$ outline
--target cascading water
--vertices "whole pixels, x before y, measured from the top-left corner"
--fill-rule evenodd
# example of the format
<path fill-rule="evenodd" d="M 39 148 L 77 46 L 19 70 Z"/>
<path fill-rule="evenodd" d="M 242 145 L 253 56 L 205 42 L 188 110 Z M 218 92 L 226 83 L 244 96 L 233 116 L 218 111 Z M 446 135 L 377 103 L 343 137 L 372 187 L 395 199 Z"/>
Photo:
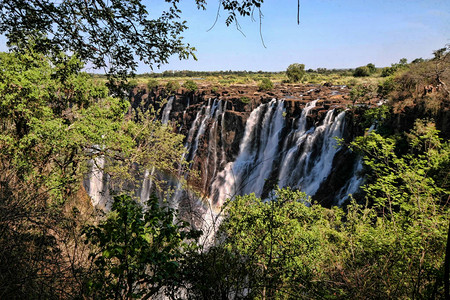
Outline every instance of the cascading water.
<path fill-rule="evenodd" d="M 154 167 L 150 170 L 146 169 L 144 172 L 144 177 L 142 183 L 140 192 L 138 196 L 139 196 L 141 202 L 143 203 L 149 199 L 152 192 L 153 181 L 153 177 L 155 173 L 155 169 Z M 172 96 L 170 97 L 169 97 L 168 101 L 164 107 L 161 118 L 161 122 L 163 125 L 167 125 L 169 121 L 170 114 L 172 110 L 174 98 L 176 97 Z"/>
<path fill-rule="evenodd" d="M 181 132 L 185 132 L 186 160 L 191 161 L 191 168 L 199 172 L 200 178 L 192 185 L 208 200 L 195 198 L 192 193 L 185 191 L 181 181 L 169 179 L 167 188 L 173 190 L 172 196 L 167 200 L 169 205 L 176 208 L 187 199 L 202 217 L 205 223 L 215 223 L 219 216 L 219 211 L 226 199 L 239 195 L 253 193 L 259 197 L 267 197 L 275 185 L 300 189 L 313 197 L 318 191 L 324 191 L 324 183 L 333 172 L 333 161 L 339 150 L 335 137 L 341 138 L 345 130 L 345 111 L 325 108 L 323 100 L 315 100 L 308 103 L 291 100 L 273 100 L 258 105 L 249 112 L 250 104 L 243 109 L 230 102 L 217 99 L 210 99 L 202 103 L 194 100 L 188 106 L 184 105 L 174 97 L 170 97 L 161 114 L 161 122 L 165 124 L 177 117 Z M 333 190 L 334 204 L 341 204 L 350 193 L 355 193 L 362 181 L 362 177 L 356 175 L 363 167 L 352 160 L 353 171 L 343 183 Z M 107 203 L 108 192 L 107 183 L 98 168 L 94 165 L 86 185 L 94 203 Z M 147 200 L 152 192 L 152 179 L 157 172 L 153 169 L 146 170 L 136 194 L 142 201 Z M 293 112 L 293 105 L 304 105 L 303 109 Z M 100 157 L 96 164 L 102 165 Z"/>
<path fill-rule="evenodd" d="M 103 156 L 98 156 L 90 161 L 91 167 L 91 171 L 88 177 L 84 183 L 85 188 L 91 199 L 93 206 L 98 208 L 105 209 L 109 209 L 110 205 L 110 197 L 108 183 L 108 177 L 103 171 L 105 160 Z"/>
<path fill-rule="evenodd" d="M 356 164 L 353 169 L 353 175 L 351 178 L 344 187 L 342 187 L 338 194 L 337 194 L 335 198 L 335 202 L 339 205 L 342 205 L 349 197 L 349 195 L 352 195 L 356 193 L 360 188 L 364 181 L 364 177 L 362 173 L 363 169 L 363 163 L 361 158 L 359 158 L 356 163 Z"/>
<path fill-rule="evenodd" d="M 172 109 L 173 103 L 175 97 L 174 96 L 170 96 L 172 97 L 169 97 L 168 102 L 167 102 L 163 111 L 161 121 L 163 124 L 167 124 L 169 120 L 169 116 Z"/>
<path fill-rule="evenodd" d="M 237 158 L 233 161 L 228 163 L 213 181 L 211 197 L 217 206 L 221 206 L 226 199 L 237 195 L 253 193 L 257 196 L 262 196 L 267 179 L 275 174 L 280 187 L 289 186 L 300 189 L 309 195 L 313 196 L 331 171 L 334 156 L 339 150 L 335 138 L 341 138 L 345 125 L 345 110 L 336 115 L 335 110 L 329 110 L 326 114 L 325 118 L 321 125 L 315 128 L 307 129 L 307 118 L 310 111 L 316 106 L 317 100 L 308 103 L 303 110 L 294 128 L 283 138 L 280 134 L 285 126 L 284 113 L 284 101 L 271 100 L 271 102 L 261 105 L 252 112 L 246 123 L 245 131 Z"/>
<path fill-rule="evenodd" d="M 306 140 L 307 142 L 317 144 L 321 143 L 322 147 L 320 149 L 320 155 L 313 161 L 307 161 L 306 169 L 296 186 L 307 194 L 312 196 L 316 193 L 324 179 L 328 176 L 331 170 L 334 157 L 338 150 L 335 138 L 341 138 L 344 127 L 344 123 L 345 111 L 338 114 L 333 121 L 334 110 L 329 110 L 322 125 L 316 128 Z M 307 145 L 306 149 L 313 149 L 312 145 Z M 309 152 L 307 156 L 309 160 L 312 158 Z"/>

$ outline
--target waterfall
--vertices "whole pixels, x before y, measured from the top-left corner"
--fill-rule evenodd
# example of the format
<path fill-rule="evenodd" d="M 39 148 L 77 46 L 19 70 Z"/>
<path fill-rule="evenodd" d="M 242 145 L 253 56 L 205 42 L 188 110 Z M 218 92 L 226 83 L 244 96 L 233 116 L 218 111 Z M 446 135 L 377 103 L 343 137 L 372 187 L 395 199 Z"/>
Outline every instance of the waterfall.
<path fill-rule="evenodd" d="M 110 198 L 108 183 L 108 177 L 103 171 L 105 160 L 103 156 L 98 156 L 90 161 L 91 166 L 91 170 L 88 177 L 85 181 L 85 187 L 88 194 L 91 198 L 92 205 L 97 208 L 108 210 L 111 204 L 109 200 Z"/>
<path fill-rule="evenodd" d="M 205 189 L 208 179 L 208 168 L 210 161 L 211 155 L 213 160 L 213 170 L 211 174 L 212 179 L 216 174 L 217 166 L 218 162 L 217 159 L 218 153 L 217 145 L 219 120 L 219 116 L 221 116 L 223 121 L 223 116 L 225 109 L 223 108 L 223 104 L 222 100 L 216 101 L 216 99 L 211 112 L 212 118 L 212 123 L 211 128 L 209 132 L 209 141 L 207 150 L 208 150 L 205 166 L 206 166 L 205 170 L 205 174 L 203 175 L 204 187 Z M 222 129 L 223 131 L 223 126 Z"/>
<path fill-rule="evenodd" d="M 317 128 L 311 135 L 311 139 L 306 140 L 316 144 L 318 139 L 321 138 L 322 147 L 320 149 L 320 156 L 312 162 L 312 168 L 307 167 L 309 171 L 307 174 L 298 181 L 297 187 L 299 188 L 307 194 L 313 196 L 319 188 L 322 181 L 326 179 L 330 173 L 332 167 L 333 159 L 338 150 L 336 138 L 341 138 L 343 133 L 345 117 L 345 111 L 338 114 L 334 120 L 333 119 L 334 110 L 330 110 L 327 114 L 323 124 Z M 312 147 L 308 147 L 309 150 Z"/>
<path fill-rule="evenodd" d="M 353 176 L 351 178 L 344 187 L 342 187 L 338 194 L 337 194 L 335 198 L 335 202 L 339 205 L 342 205 L 349 197 L 357 192 L 364 181 L 364 177 L 362 174 L 363 166 L 363 162 L 361 157 L 359 158 L 358 158 L 352 172 Z"/>
<path fill-rule="evenodd" d="M 330 174 L 334 157 L 339 150 L 335 138 L 341 138 L 345 125 L 345 110 L 336 115 L 335 110 L 329 110 L 320 126 L 307 129 L 307 118 L 310 111 L 316 107 L 317 100 L 311 102 L 306 105 L 294 127 L 283 139 L 280 134 L 285 126 L 283 101 L 272 100 L 271 102 L 261 105 L 252 111 L 246 123 L 244 136 L 240 144 L 238 156 L 234 161 L 227 163 L 222 171 L 218 173 L 213 182 L 211 196 L 216 206 L 221 206 L 226 199 L 237 195 L 253 193 L 258 197 L 264 195 L 264 190 L 272 186 L 265 187 L 267 179 L 274 177 L 278 179 L 278 186 L 283 187 L 289 186 L 301 190 L 312 196 L 316 193 L 322 183 Z"/>
<path fill-rule="evenodd" d="M 172 109 L 173 103 L 175 97 L 174 96 L 170 96 L 172 97 L 169 97 L 168 101 L 165 106 L 163 111 L 161 121 L 163 124 L 167 124 L 169 120 L 169 116 Z"/>
<path fill-rule="evenodd" d="M 265 114 L 260 135 L 259 148 L 258 154 L 254 158 L 254 162 L 251 166 L 250 175 L 246 178 L 245 187 L 242 191 L 247 194 L 252 192 L 259 196 L 261 196 L 266 179 L 268 179 L 271 173 L 273 164 L 275 160 L 278 149 L 280 132 L 284 127 L 284 119 L 283 115 L 284 111 L 284 102 L 273 100 L 269 103 L 270 107 Z"/>
<path fill-rule="evenodd" d="M 227 198 L 233 197 L 240 188 L 235 185 L 240 183 L 241 175 L 241 170 L 244 170 L 252 162 L 253 158 L 251 147 L 253 138 L 260 118 L 263 111 L 264 111 L 265 105 L 260 105 L 259 107 L 252 111 L 246 123 L 246 125 L 243 138 L 240 144 L 240 148 L 239 153 L 235 161 L 227 163 L 222 171 L 218 173 L 212 184 L 212 192 L 213 202 L 216 206 L 220 207 Z"/>
<path fill-rule="evenodd" d="M 305 139 L 311 132 L 311 130 L 307 131 L 307 117 L 310 111 L 316 106 L 317 100 L 307 103 L 305 107 L 302 111 L 297 123 L 297 129 L 294 129 L 287 137 L 283 149 L 282 153 L 284 154 L 282 161 L 278 178 L 279 186 L 284 188 L 287 184 L 287 181 L 295 166 L 294 159 L 298 154 L 301 149 L 300 147 L 303 143 Z"/>
<path fill-rule="evenodd" d="M 345 112 L 319 106 L 320 101 L 314 100 L 306 104 L 298 115 L 292 113 L 303 103 L 290 100 L 273 100 L 259 105 L 251 111 L 243 111 L 238 105 L 218 99 L 210 99 L 204 102 L 196 102 L 188 107 L 184 107 L 178 112 L 173 112 L 175 97 L 170 97 L 163 109 L 161 116 L 161 124 L 167 124 L 172 117 L 181 116 L 183 121 L 189 120 L 179 132 L 186 132 L 185 144 L 186 152 L 184 158 L 191 162 L 191 167 L 200 173 L 200 179 L 191 184 L 207 197 L 208 201 L 193 200 L 193 193 L 185 191 L 182 183 L 172 178 L 168 180 L 168 190 L 174 190 L 173 194 L 167 200 L 170 206 L 177 207 L 187 199 L 193 207 L 202 212 L 203 217 L 213 221 L 226 199 L 239 195 L 254 193 L 258 197 L 267 197 L 276 184 L 280 187 L 289 187 L 303 191 L 311 196 L 324 193 L 324 183 L 333 171 L 333 160 L 341 149 L 334 138 L 342 138 L 345 128 Z M 107 178 L 101 172 L 103 162 L 101 156 L 93 162 L 86 187 L 95 204 L 106 205 L 109 197 Z M 356 192 L 362 182 L 362 177 L 358 175 L 362 168 L 361 163 L 354 162 L 353 171 L 337 188 L 338 191 L 334 197 L 334 203 L 342 203 L 352 193 Z M 143 201 L 148 199 L 153 188 L 153 179 L 156 175 L 164 177 L 153 168 L 145 170 L 135 195 Z M 229 123 L 228 116 L 239 122 L 236 127 Z M 188 180 L 187 173 L 183 177 Z M 232 128 L 226 128 L 225 123 Z M 244 132 L 238 132 L 239 127 Z M 305 92 L 311 94 L 313 90 Z"/>
<path fill-rule="evenodd" d="M 138 195 L 141 202 L 143 203 L 149 199 L 152 191 L 153 179 L 153 177 L 155 173 L 155 167 L 152 167 L 151 170 L 146 169 L 144 172 L 144 177 L 142 182 L 141 189 L 139 195 Z M 164 125 L 168 124 L 169 120 L 169 117 L 173 106 L 173 102 L 175 98 L 174 96 L 170 96 L 166 104 L 162 113 L 161 121 Z"/>

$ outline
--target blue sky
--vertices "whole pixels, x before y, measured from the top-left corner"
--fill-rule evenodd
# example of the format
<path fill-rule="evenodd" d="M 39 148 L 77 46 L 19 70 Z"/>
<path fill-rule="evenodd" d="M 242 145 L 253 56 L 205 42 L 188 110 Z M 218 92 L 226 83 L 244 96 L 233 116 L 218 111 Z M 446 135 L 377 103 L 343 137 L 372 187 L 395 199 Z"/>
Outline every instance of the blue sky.
<path fill-rule="evenodd" d="M 219 70 L 284 71 L 290 63 L 303 63 L 308 68 L 351 68 L 372 63 L 379 67 L 389 66 L 404 57 L 410 61 L 418 57 L 431 58 L 433 50 L 441 48 L 450 43 L 450 0 L 301 0 L 300 17 L 300 25 L 297 25 L 297 0 L 265 0 L 262 9 L 263 16 L 261 31 L 266 47 L 264 47 L 260 37 L 260 26 L 257 13 L 254 22 L 249 18 L 239 20 L 245 36 L 233 26 L 225 27 L 226 13 L 222 12 L 217 24 L 208 31 L 214 23 L 219 2 L 218 0 L 209 0 L 206 11 L 198 10 L 193 0 L 181 0 L 182 17 L 188 22 L 189 29 L 183 34 L 185 41 L 196 48 L 198 61 L 192 59 L 180 61 L 176 56 L 166 65 L 152 71 L 159 72 L 167 70 L 188 70 L 211 71 Z M 165 7 L 164 0 L 146 0 L 149 13 L 159 12 Z M 138 73 L 151 72 L 150 67 L 140 63 Z M 6 51 L 5 38 L 0 37 L 0 51 Z"/>
<path fill-rule="evenodd" d="M 372 62 L 378 67 L 388 66 L 404 57 L 410 60 L 420 57 L 427 58 L 432 57 L 432 51 L 441 48 L 450 43 L 450 0 L 301 0 L 300 17 L 300 25 L 297 25 L 297 0 L 266 0 L 262 7 L 262 34 L 266 47 L 261 43 L 259 19 L 254 22 L 249 18 L 239 20 L 245 37 L 233 26 L 225 27 L 226 14 L 221 11 L 221 16 L 213 29 L 207 31 L 214 23 L 219 1 L 208 1 L 207 11 L 198 11 L 192 1 L 181 1 L 182 16 L 188 21 L 189 30 L 184 33 L 185 41 L 196 47 L 198 61 L 190 60 L 181 61 L 175 57 L 169 63 L 154 71 L 158 72 L 166 70 L 224 70 L 281 71 L 286 69 L 289 64 L 296 62 L 305 64 L 306 68 L 352 68 Z M 137 73 L 149 72 L 150 68 L 142 64 Z M 158 1 L 149 1 L 149 11 L 155 5 Z"/>

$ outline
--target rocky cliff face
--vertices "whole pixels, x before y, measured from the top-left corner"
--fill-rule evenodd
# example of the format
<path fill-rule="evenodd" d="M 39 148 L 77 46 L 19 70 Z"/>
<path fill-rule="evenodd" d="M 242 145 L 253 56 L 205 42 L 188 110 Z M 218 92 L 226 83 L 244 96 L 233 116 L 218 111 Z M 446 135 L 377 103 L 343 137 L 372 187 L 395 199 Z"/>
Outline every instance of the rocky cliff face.
<path fill-rule="evenodd" d="M 169 97 L 161 90 L 153 91 L 149 93 L 143 89 L 136 89 L 132 95 L 134 105 L 157 103 L 157 99 L 168 98 L 168 102 L 161 108 L 161 118 L 173 126 L 174 130 L 184 135 L 188 161 L 192 161 L 191 168 L 201 174 L 198 178 L 190 179 L 190 184 L 210 201 L 214 207 L 220 207 L 226 199 L 235 195 L 254 192 L 257 196 L 266 197 L 276 184 L 282 187 L 288 186 L 301 189 L 326 206 L 341 203 L 349 193 L 356 192 L 358 185 L 358 158 L 346 149 L 338 146 L 334 137 L 350 140 L 354 134 L 352 115 L 346 113 L 349 89 L 344 86 L 320 86 L 308 85 L 286 86 L 281 85 L 269 92 L 262 92 L 251 86 L 233 86 L 212 91 L 207 86 L 194 93 L 180 90 L 174 95 Z"/>

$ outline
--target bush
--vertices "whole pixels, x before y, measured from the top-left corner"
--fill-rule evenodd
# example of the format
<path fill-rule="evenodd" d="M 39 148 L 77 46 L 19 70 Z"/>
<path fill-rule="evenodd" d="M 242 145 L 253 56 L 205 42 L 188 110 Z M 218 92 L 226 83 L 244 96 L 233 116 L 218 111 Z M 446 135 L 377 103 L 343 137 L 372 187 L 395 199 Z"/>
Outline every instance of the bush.
<path fill-rule="evenodd" d="M 155 89 L 159 86 L 159 82 L 155 79 L 150 79 L 147 84 L 148 90 L 150 91 Z"/>
<path fill-rule="evenodd" d="M 184 88 L 191 92 L 195 92 L 198 88 L 197 84 L 192 80 L 186 80 L 183 85 Z"/>
<path fill-rule="evenodd" d="M 395 90 L 397 85 L 393 77 L 392 76 L 387 78 L 384 81 L 378 85 L 378 94 L 382 97 L 387 97 L 391 92 Z"/>
<path fill-rule="evenodd" d="M 352 88 L 350 92 L 350 98 L 354 106 L 357 102 L 369 104 L 370 100 L 372 100 L 375 96 L 376 95 L 375 91 L 376 89 L 374 85 L 370 84 L 359 84 Z"/>
<path fill-rule="evenodd" d="M 354 77 L 365 77 L 370 76 L 370 70 L 367 66 L 364 66 L 356 68 L 353 74 Z"/>
<path fill-rule="evenodd" d="M 178 90 L 179 88 L 180 90 L 180 84 L 176 81 L 170 80 L 172 81 L 168 81 L 165 87 L 169 92 L 174 92 Z"/>
<path fill-rule="evenodd" d="M 259 84 L 259 86 L 258 84 L 259 90 L 266 91 L 272 90 L 274 86 L 273 85 L 272 81 L 268 78 L 263 78 Z"/>
<path fill-rule="evenodd" d="M 383 77 L 387 77 L 392 75 L 397 71 L 397 67 L 395 66 L 391 66 L 393 67 L 386 67 L 382 69 L 382 71 L 381 76 Z"/>
<path fill-rule="evenodd" d="M 135 79 L 131 79 L 133 80 L 128 81 L 128 86 L 132 89 L 136 87 L 137 87 L 138 83 L 139 82 Z"/>
<path fill-rule="evenodd" d="M 305 74 L 304 67 L 305 69 L 305 65 L 303 64 L 296 63 L 289 65 L 289 66 L 286 71 L 286 74 L 289 79 L 290 82 L 297 82 L 301 80 Z"/>
<path fill-rule="evenodd" d="M 372 74 L 376 72 L 376 68 L 374 64 L 372 63 L 370 63 L 365 66 L 369 69 L 369 73 Z"/>
<path fill-rule="evenodd" d="M 250 103 L 251 99 L 249 97 L 245 96 L 244 96 L 240 98 L 240 101 L 245 104 L 246 104 Z"/>

